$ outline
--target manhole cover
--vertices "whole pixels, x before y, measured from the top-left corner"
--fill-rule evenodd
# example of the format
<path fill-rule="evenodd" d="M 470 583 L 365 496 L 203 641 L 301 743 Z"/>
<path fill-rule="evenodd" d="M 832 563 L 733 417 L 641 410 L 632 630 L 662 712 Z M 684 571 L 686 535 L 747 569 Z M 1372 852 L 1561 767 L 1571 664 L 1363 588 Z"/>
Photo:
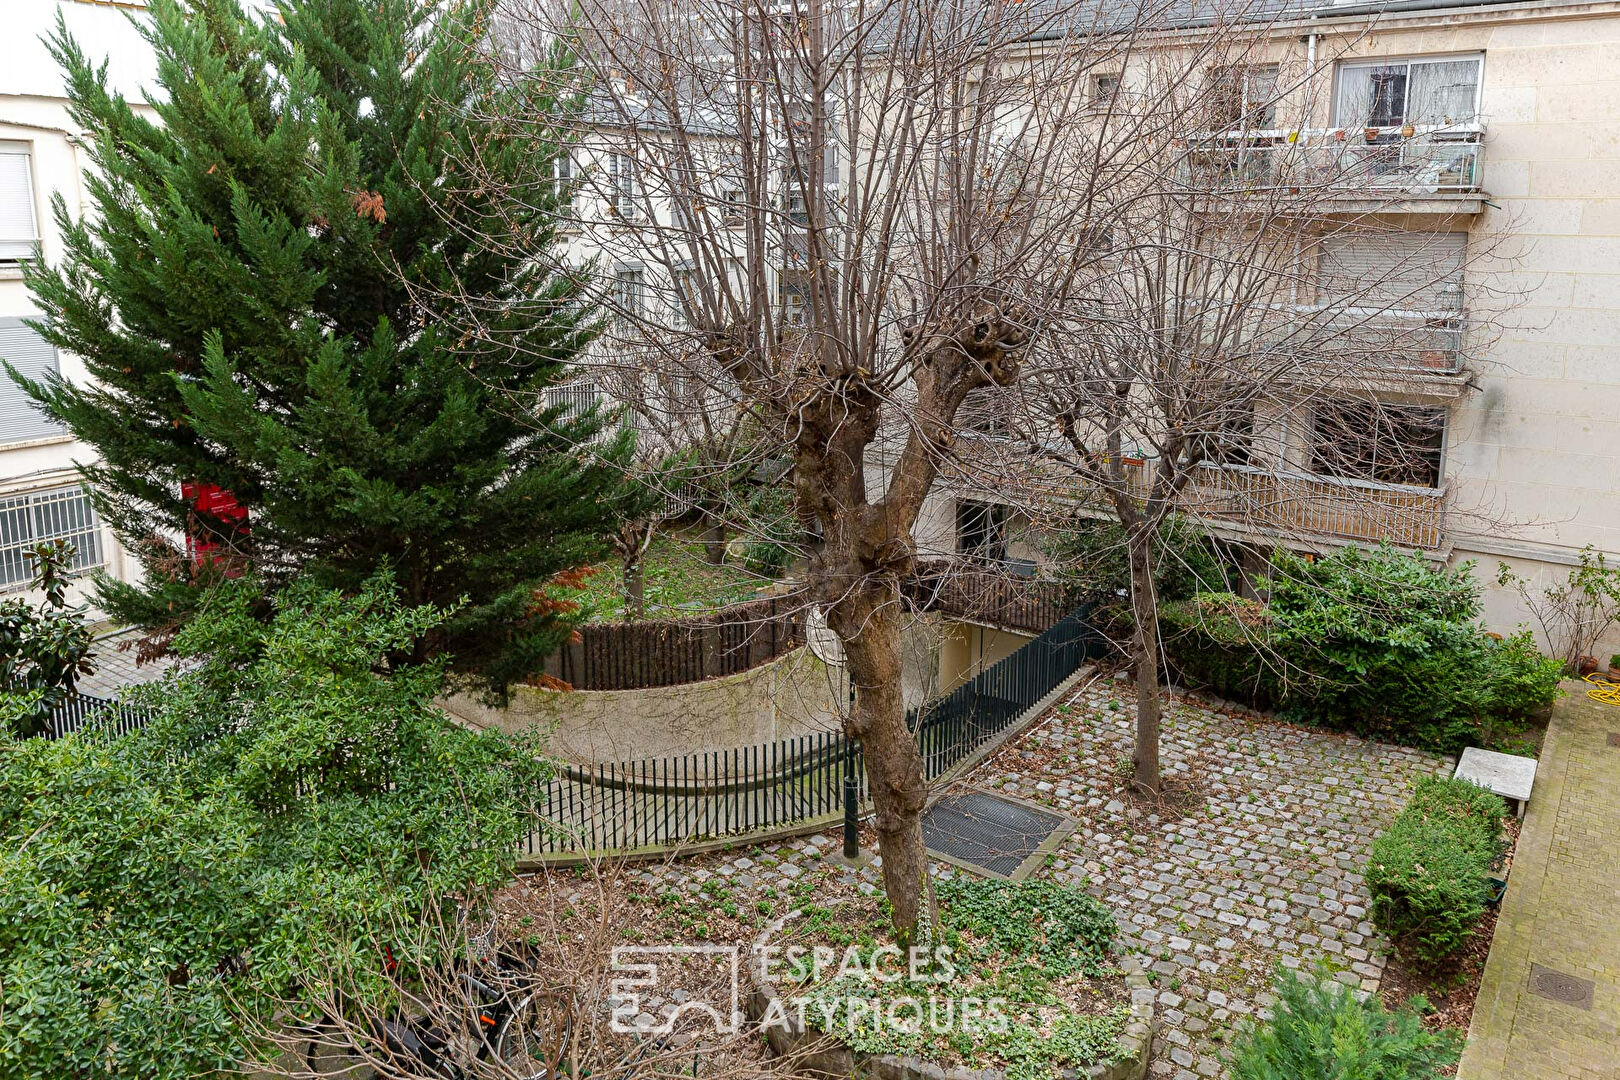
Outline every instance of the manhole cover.
<path fill-rule="evenodd" d="M 1033 869 L 1034 856 L 1050 838 L 1073 829 L 1073 821 L 1063 816 L 985 793 L 970 792 L 946 797 L 927 810 L 923 818 L 924 843 L 933 852 L 949 861 L 1016 881 Z"/>
<path fill-rule="evenodd" d="M 1540 996 L 1588 1010 L 1592 1007 L 1594 986 L 1592 981 L 1584 979 L 1532 963 L 1530 977 L 1530 991 Z"/>

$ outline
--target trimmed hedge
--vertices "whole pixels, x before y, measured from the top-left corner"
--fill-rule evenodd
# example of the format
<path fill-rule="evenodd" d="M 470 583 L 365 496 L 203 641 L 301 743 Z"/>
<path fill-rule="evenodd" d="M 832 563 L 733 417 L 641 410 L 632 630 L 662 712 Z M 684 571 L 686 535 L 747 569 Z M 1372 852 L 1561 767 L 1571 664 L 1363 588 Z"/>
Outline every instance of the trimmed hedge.
<path fill-rule="evenodd" d="M 1481 591 L 1468 563 L 1454 569 L 1434 568 L 1420 558 L 1383 547 L 1367 551 L 1348 547 L 1311 563 L 1283 552 L 1274 558 L 1271 600 L 1264 605 L 1228 594 L 1203 593 L 1161 607 L 1161 630 L 1168 660 L 1180 679 L 1261 708 L 1281 709 L 1288 718 L 1447 753 L 1487 741 L 1492 729 L 1525 723 L 1556 699 L 1561 671 L 1558 662 L 1540 655 L 1526 631 L 1501 640 L 1477 626 Z"/>
<path fill-rule="evenodd" d="M 1467 941 L 1484 915 L 1488 902 L 1488 879 L 1493 864 L 1503 851 L 1502 832 L 1507 812 L 1503 799 L 1465 780 L 1424 777 L 1417 782 L 1408 805 L 1372 845 L 1365 875 L 1372 897 L 1370 912 L 1374 922 L 1405 952 L 1422 965 L 1440 965 Z"/>
<path fill-rule="evenodd" d="M 1362 999 L 1349 988 L 1332 980 L 1324 969 L 1308 976 L 1279 969 L 1275 980 L 1276 998 L 1272 1020 L 1244 1031 L 1235 1043 L 1230 1074 L 1237 1080 L 1429 1080 L 1460 1057 L 1461 1035 L 1453 1031 L 1433 1032 L 1424 1029 L 1421 1017 L 1428 1003 L 1420 997 L 1390 1013 L 1375 994 Z"/>

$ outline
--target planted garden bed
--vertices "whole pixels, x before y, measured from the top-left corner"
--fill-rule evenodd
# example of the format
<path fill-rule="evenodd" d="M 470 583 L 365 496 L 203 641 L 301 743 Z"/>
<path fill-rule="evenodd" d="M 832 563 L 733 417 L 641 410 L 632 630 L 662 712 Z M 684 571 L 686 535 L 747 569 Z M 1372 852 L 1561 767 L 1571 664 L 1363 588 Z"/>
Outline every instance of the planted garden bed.
<path fill-rule="evenodd" d="M 802 1071 L 817 1075 L 898 1078 L 996 1077 L 1033 1080 L 1076 1075 L 1126 1080 L 1144 1075 L 1153 1019 L 1153 992 L 1136 964 L 1113 950 L 1117 928 L 1108 909 L 1080 889 L 1051 882 L 1009 883 L 958 878 L 937 883 L 942 917 L 936 946 L 903 953 L 892 943 L 886 906 L 879 897 L 854 897 L 834 903 L 810 903 L 773 921 L 757 939 L 750 960 L 750 1013 L 762 1026 L 772 1048 Z"/>

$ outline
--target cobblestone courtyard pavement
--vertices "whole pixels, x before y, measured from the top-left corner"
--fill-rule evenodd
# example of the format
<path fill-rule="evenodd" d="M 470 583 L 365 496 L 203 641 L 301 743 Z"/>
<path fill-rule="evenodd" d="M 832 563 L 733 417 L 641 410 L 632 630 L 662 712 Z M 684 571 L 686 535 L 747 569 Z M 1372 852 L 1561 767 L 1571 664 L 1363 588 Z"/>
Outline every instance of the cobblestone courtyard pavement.
<path fill-rule="evenodd" d="M 1360 872 L 1370 842 L 1405 803 L 1411 783 L 1423 774 L 1448 774 L 1454 762 L 1437 755 L 1274 723 L 1236 710 L 1178 701 L 1166 711 L 1162 743 L 1163 766 L 1172 783 L 1191 784 L 1201 796 L 1182 818 L 1133 805 L 1123 793 L 1121 758 L 1128 758 L 1133 723 L 1123 683 L 1080 687 L 1036 725 L 960 781 L 1054 807 L 1078 819 L 1079 826 L 1035 874 L 1080 883 L 1114 908 L 1128 942 L 1148 956 L 1157 986 L 1160 1027 L 1149 1075 L 1177 1080 L 1224 1075 L 1221 1059 L 1236 1022 L 1265 1010 L 1272 968 L 1327 962 L 1338 979 L 1365 991 L 1377 990 L 1387 947 L 1366 918 L 1367 893 Z M 740 892 L 784 887 L 812 873 L 828 873 L 840 845 L 837 834 L 824 834 L 662 865 L 640 873 L 643 882 L 695 892 L 718 876 Z M 876 873 L 870 866 L 862 871 L 832 870 L 833 876 L 866 891 L 875 888 Z"/>

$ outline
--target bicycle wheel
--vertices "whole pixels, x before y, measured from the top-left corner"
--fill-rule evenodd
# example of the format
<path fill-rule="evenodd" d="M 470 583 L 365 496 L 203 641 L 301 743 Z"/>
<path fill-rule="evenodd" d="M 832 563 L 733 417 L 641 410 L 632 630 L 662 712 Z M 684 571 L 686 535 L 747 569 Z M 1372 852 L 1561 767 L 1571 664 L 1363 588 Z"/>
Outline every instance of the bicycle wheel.
<path fill-rule="evenodd" d="M 304 1074 L 312 1080 L 369 1080 L 374 1076 L 374 1072 L 353 1045 L 351 1032 L 343 1026 L 324 1018 L 318 1021 L 302 1025 L 300 1032 L 304 1041 L 301 1055 Z"/>
<path fill-rule="evenodd" d="M 573 1037 L 574 1005 L 572 994 L 560 992 L 537 991 L 523 998 L 501 1022 L 495 1043 L 496 1057 L 521 1080 L 556 1080 L 566 1070 Z"/>

